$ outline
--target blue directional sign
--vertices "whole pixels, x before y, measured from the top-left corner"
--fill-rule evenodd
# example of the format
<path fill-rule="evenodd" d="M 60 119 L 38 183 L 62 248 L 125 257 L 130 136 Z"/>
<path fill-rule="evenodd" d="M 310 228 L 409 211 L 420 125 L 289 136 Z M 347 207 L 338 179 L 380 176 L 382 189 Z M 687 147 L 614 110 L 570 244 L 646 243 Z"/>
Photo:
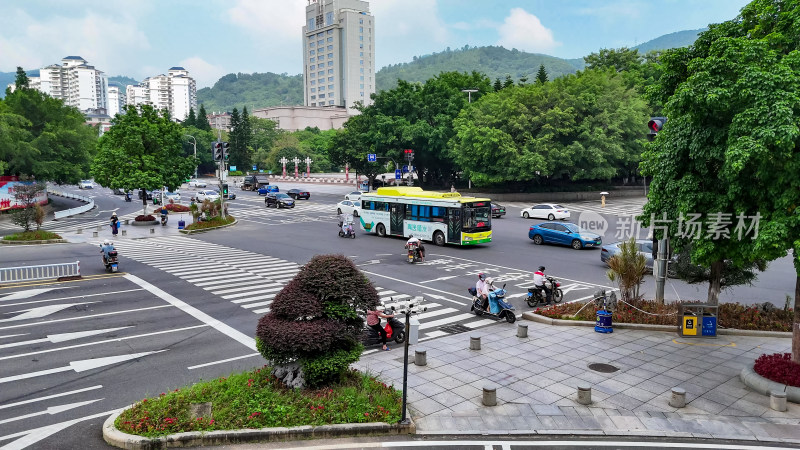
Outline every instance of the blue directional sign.
<path fill-rule="evenodd" d="M 252 167 L 252 170 L 255 170 L 253 171 L 257 170 L 257 165 L 254 164 Z"/>
<path fill-rule="evenodd" d="M 228 168 L 232 171 L 236 171 L 237 167 L 238 166 L 231 166 Z"/>
<path fill-rule="evenodd" d="M 368 154 L 368 162 L 375 162 L 377 161 L 377 157 L 376 154 Z"/>
<path fill-rule="evenodd" d="M 402 171 L 399 169 L 398 168 L 395 172 L 395 179 L 399 179 L 398 180 L 402 178 Z"/>
<path fill-rule="evenodd" d="M 403 173 L 406 173 L 414 170 L 414 166 L 412 165 L 413 166 L 404 165 L 402 169 Z"/>

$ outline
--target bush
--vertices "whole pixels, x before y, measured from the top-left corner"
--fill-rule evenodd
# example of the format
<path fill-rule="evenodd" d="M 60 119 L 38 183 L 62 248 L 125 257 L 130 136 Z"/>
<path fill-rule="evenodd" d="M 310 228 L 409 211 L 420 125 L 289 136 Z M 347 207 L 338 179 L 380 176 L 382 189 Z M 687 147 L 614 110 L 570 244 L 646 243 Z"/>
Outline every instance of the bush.
<path fill-rule="evenodd" d="M 314 386 L 335 381 L 351 363 L 357 361 L 363 349 L 360 338 L 364 324 L 358 312 L 376 307 L 380 303 L 377 292 L 368 279 L 357 268 L 352 261 L 342 255 L 318 255 L 311 259 L 275 298 L 268 313 L 259 320 L 256 333 L 257 346 L 261 354 L 268 360 L 281 364 L 297 361 L 302 365 L 307 384 Z"/>
<path fill-rule="evenodd" d="M 154 216 L 152 215 L 138 215 L 134 220 L 138 222 L 147 221 L 152 221 L 156 220 Z"/>
<path fill-rule="evenodd" d="M 235 218 L 229 215 L 223 220 L 220 216 L 216 216 L 208 220 L 205 220 L 201 222 L 195 222 L 190 224 L 185 227 L 186 230 L 195 230 L 211 228 L 217 227 L 230 224 L 234 222 Z"/>
<path fill-rule="evenodd" d="M 755 362 L 754 371 L 760 375 L 772 381 L 796 387 L 800 387 L 800 364 L 792 362 L 790 353 L 777 353 L 772 355 L 762 354 Z"/>
<path fill-rule="evenodd" d="M 241 171 L 237 170 L 235 171 L 231 171 L 229 172 L 229 176 L 242 176 L 245 174 Z"/>
<path fill-rule="evenodd" d="M 189 212 L 190 208 L 184 205 L 177 204 L 173 203 L 171 203 L 164 206 L 168 211 L 173 212 Z M 162 208 L 163 207 L 159 207 L 159 208 L 155 210 L 155 213 L 160 213 Z"/>
<path fill-rule="evenodd" d="M 41 240 L 62 239 L 62 237 L 58 234 L 43 230 L 37 230 L 33 231 L 30 231 L 18 233 L 12 235 L 8 235 L 3 237 L 4 240 L 13 241 L 32 241 Z"/>

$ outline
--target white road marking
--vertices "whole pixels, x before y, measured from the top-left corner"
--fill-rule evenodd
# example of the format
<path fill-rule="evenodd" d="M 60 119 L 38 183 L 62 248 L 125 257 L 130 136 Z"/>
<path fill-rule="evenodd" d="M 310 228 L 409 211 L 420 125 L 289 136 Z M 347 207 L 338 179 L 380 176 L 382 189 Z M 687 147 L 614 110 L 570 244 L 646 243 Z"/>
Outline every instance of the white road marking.
<path fill-rule="evenodd" d="M 0 348 L 6 348 L 27 345 L 46 342 L 57 343 L 73 340 L 114 331 L 124 329 L 130 327 L 117 327 L 119 328 L 114 328 L 98 330 L 92 330 L 80 332 L 66 333 L 49 335 L 45 338 L 0 345 Z"/>
<path fill-rule="evenodd" d="M 102 384 L 89 387 L 57 394 L 55 394 L 24 401 L 17 402 L 8 404 L 0 405 L 0 409 L 4 409 L 22 405 L 24 404 L 28 404 L 60 397 L 89 391 L 103 388 Z"/>
<path fill-rule="evenodd" d="M 78 303 L 53 305 L 38 307 L 26 310 L 21 314 L 8 319 L 0 319 L 0 322 L 6 322 L 24 320 L 40 318 L 60 311 L 72 307 L 87 304 L 96 303 L 98 302 L 82 302 Z M 7 314 L 12 314 L 21 312 L 23 311 L 16 311 Z"/>
<path fill-rule="evenodd" d="M 102 293 L 81 295 L 76 296 L 64 297 L 50 299 L 38 300 L 26 302 L 10 304 L 0 304 L 0 307 L 6 307 L 13 306 L 26 305 L 44 302 L 48 302 L 65 300 L 76 299 L 80 298 L 81 299 L 89 297 L 100 296 L 131 292 L 143 290 L 139 288 L 135 288 L 137 289 L 132 289 Z M 6 299 L 0 299 L 1 302 Z"/>
<path fill-rule="evenodd" d="M 57 319 L 46 321 L 2 327 L 0 327 L 0 330 L 3 330 L 40 325 L 48 325 L 54 323 L 66 321 L 86 319 L 121 314 L 132 312 L 136 312 L 155 309 L 160 309 L 170 307 L 170 305 L 158 305 L 160 306 L 147 307 L 128 310 L 118 311 L 78 317 L 73 318 Z"/>
<path fill-rule="evenodd" d="M 7 295 L 1 298 L 0 297 L 0 301 L 18 300 L 32 297 L 52 290 L 61 289 L 67 289 L 73 286 L 66 286 L 64 287 L 42 288 L 32 289 L 21 291 L 14 292 Z"/>
<path fill-rule="evenodd" d="M 33 445 L 42 440 L 77 423 L 101 417 L 107 417 L 113 414 L 120 412 L 123 408 L 104 412 L 42 427 L 28 430 L 3 436 L 0 436 L 0 441 L 18 438 L 17 440 L 3 446 L 1 450 L 21 450 Z"/>
<path fill-rule="evenodd" d="M 420 282 L 421 284 L 433 282 L 438 281 L 449 280 L 447 279 L 457 278 L 457 276 L 446 276 L 444 277 L 440 277 L 435 279 L 423 281 Z"/>
<path fill-rule="evenodd" d="M 193 366 L 186 367 L 189 371 L 195 369 L 209 366 L 214 365 L 221 364 L 232 361 L 249 358 L 256 356 L 262 356 L 258 352 L 240 356 L 226 359 Z"/>
<path fill-rule="evenodd" d="M 0 378 L 0 383 L 5 383 L 43 376 L 72 370 L 78 373 L 87 371 L 109 365 L 116 364 L 156 353 L 163 352 L 167 350 L 157 350 L 159 351 L 145 352 L 84 360 L 72 361 L 66 366 L 49 369 Z"/>
<path fill-rule="evenodd" d="M 52 415 L 97 402 L 103 400 L 102 398 L 98 399 L 73 403 L 48 407 L 46 410 L 6 419 L 0 420 L 0 424 L 7 423 L 47 414 Z"/>

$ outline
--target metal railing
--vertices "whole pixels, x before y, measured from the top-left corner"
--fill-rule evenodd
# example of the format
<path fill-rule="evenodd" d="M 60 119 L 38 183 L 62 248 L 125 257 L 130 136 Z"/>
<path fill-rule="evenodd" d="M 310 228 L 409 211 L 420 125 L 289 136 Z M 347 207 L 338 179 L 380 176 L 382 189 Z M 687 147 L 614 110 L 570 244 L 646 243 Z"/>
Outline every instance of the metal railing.
<path fill-rule="evenodd" d="M 60 196 L 66 198 L 71 198 L 82 201 L 87 202 L 85 205 L 61 211 L 56 211 L 54 214 L 56 220 L 89 211 L 95 207 L 94 200 L 88 197 L 61 191 L 57 191 L 48 187 L 46 193 Z"/>
<path fill-rule="evenodd" d="M 76 262 L 30 266 L 4 268 L 0 268 L 0 283 L 5 283 L 40 280 L 67 277 L 73 277 L 80 276 L 80 261 Z"/>

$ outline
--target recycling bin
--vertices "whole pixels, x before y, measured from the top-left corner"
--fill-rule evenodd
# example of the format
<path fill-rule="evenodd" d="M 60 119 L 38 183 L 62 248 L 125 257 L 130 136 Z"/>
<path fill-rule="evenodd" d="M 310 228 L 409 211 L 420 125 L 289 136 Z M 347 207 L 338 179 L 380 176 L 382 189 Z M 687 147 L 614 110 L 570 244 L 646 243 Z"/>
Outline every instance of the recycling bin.
<path fill-rule="evenodd" d="M 596 320 L 595 331 L 601 333 L 613 333 L 612 320 L 612 312 L 604 310 L 599 310 L 596 314 Z"/>
<path fill-rule="evenodd" d="M 178 229 L 181 230 L 185 228 L 185 221 L 183 220 L 179 220 L 178 223 Z"/>
<path fill-rule="evenodd" d="M 678 310 L 679 323 L 678 324 L 679 336 L 684 337 L 717 338 L 717 334 L 718 306 L 704 303 L 697 303 L 695 304 L 680 304 Z"/>

